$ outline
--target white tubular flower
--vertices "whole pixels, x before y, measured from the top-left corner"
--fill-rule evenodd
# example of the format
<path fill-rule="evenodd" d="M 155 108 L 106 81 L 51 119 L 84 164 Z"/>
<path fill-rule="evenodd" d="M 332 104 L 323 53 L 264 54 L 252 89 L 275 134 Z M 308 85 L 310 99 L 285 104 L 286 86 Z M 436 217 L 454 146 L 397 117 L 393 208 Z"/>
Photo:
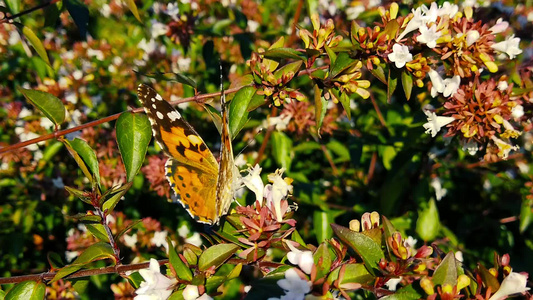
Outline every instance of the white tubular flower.
<path fill-rule="evenodd" d="M 445 79 L 444 81 L 444 85 L 443 96 L 445 97 L 449 97 L 454 95 L 457 91 L 460 85 L 460 80 L 461 80 L 459 75 L 455 75 L 454 77 Z"/>
<path fill-rule="evenodd" d="M 450 18 L 454 18 L 457 13 L 459 9 L 460 8 L 456 5 L 449 2 L 444 2 L 441 7 L 441 8 L 438 9 L 438 16 L 447 16 Z"/>
<path fill-rule="evenodd" d="M 274 173 L 268 175 L 268 179 L 272 184 L 267 186 L 271 187 L 268 190 L 268 205 L 273 208 L 276 214 L 277 219 L 278 223 L 283 221 L 283 216 L 284 212 L 281 211 L 281 201 L 289 195 L 289 193 L 292 193 L 292 186 L 290 183 L 291 179 L 285 180 L 281 177 L 285 169 L 279 169 Z"/>
<path fill-rule="evenodd" d="M 509 154 L 511 150 L 517 151 L 519 148 L 519 146 L 513 146 L 510 144 L 500 139 L 495 136 L 492 136 L 491 138 L 496 146 L 499 148 L 498 156 L 503 159 L 505 160 L 507 159 Z"/>
<path fill-rule="evenodd" d="M 471 30 L 466 33 L 466 42 L 467 46 L 470 46 L 476 42 L 480 37 L 480 35 L 479 31 L 475 30 Z"/>
<path fill-rule="evenodd" d="M 432 138 L 433 136 L 434 138 L 441 129 L 443 127 L 449 124 L 455 120 L 455 118 L 451 117 L 438 116 L 433 112 L 426 112 L 428 122 L 424 124 L 423 125 L 426 134 L 431 134 Z"/>
<path fill-rule="evenodd" d="M 432 83 L 431 94 L 432 97 L 436 97 L 438 93 L 442 93 L 444 90 L 445 84 L 444 86 L 444 81 L 442 78 L 439 74 L 439 73 L 432 69 L 431 68 L 427 75 L 429 76 Z"/>
<path fill-rule="evenodd" d="M 522 50 L 519 48 L 520 38 L 516 38 L 514 34 L 513 34 L 504 41 L 491 45 L 491 48 L 500 52 L 507 54 L 509 57 L 509 59 L 513 59 L 518 55 L 522 53 Z"/>
<path fill-rule="evenodd" d="M 495 34 L 503 32 L 508 28 L 509 24 L 507 21 L 503 21 L 503 19 L 501 18 L 499 18 L 496 23 L 495 25 L 488 29 Z"/>
<path fill-rule="evenodd" d="M 263 199 L 264 191 L 264 187 L 263 182 L 260 176 L 261 170 L 262 170 L 257 163 L 254 167 L 249 167 L 247 171 L 248 171 L 248 175 L 242 178 L 242 180 L 245 186 L 256 195 L 256 200 L 260 203 L 262 203 Z"/>
<path fill-rule="evenodd" d="M 177 2 L 176 4 L 172 3 L 168 3 L 167 8 L 164 12 L 175 20 L 177 20 L 179 19 L 178 14 L 179 16 L 179 8 Z"/>
<path fill-rule="evenodd" d="M 401 282 L 402 278 L 400 277 L 396 278 L 390 278 L 385 284 L 390 291 L 396 291 L 397 287 L 397 285 Z"/>
<path fill-rule="evenodd" d="M 285 294 L 279 298 L 268 298 L 268 300 L 274 300 L 283 299 L 287 300 L 292 299 L 304 299 L 306 294 L 311 291 L 311 282 L 300 278 L 300 277 L 294 268 L 293 268 L 286 271 L 285 275 L 285 279 L 280 279 L 277 283 L 285 292 Z"/>
<path fill-rule="evenodd" d="M 433 178 L 430 184 L 433 188 L 435 191 L 435 196 L 437 201 L 440 201 L 447 193 L 447 189 L 443 188 L 442 186 L 442 182 L 440 178 L 436 177 L 437 178 Z"/>
<path fill-rule="evenodd" d="M 503 299 L 507 298 L 507 296 L 520 293 L 524 293 L 530 289 L 526 287 L 527 283 L 527 275 L 523 275 L 515 272 L 511 272 L 508 276 L 504 278 L 497 292 L 490 297 L 489 300 L 496 300 Z"/>
<path fill-rule="evenodd" d="M 413 58 L 412 54 L 409 52 L 409 48 L 407 46 L 399 44 L 397 44 L 397 43 L 393 45 L 393 52 L 387 55 L 390 61 L 395 63 L 396 68 L 400 68 L 404 67 L 406 63 L 412 60 Z"/>
<path fill-rule="evenodd" d="M 469 142 L 463 143 L 462 148 L 463 150 L 468 152 L 471 155 L 475 155 L 479 150 L 479 146 L 476 142 L 472 141 L 467 141 Z"/>
<path fill-rule="evenodd" d="M 159 36 L 164 35 L 166 34 L 168 30 L 168 26 L 167 25 L 154 20 L 152 20 L 151 23 L 152 23 L 151 30 L 151 36 L 152 38 L 156 38 Z"/>
<path fill-rule="evenodd" d="M 419 29 L 423 25 L 436 21 L 438 16 L 438 9 L 437 5 L 434 1 L 429 9 L 424 5 L 412 10 L 413 18 L 410 20 L 405 29 L 396 40 L 401 40 L 404 36 L 413 31 Z"/>
<path fill-rule="evenodd" d="M 435 24 L 433 24 L 429 29 L 426 25 L 422 25 L 419 30 L 421 34 L 417 37 L 417 41 L 420 43 L 425 44 L 430 48 L 434 48 L 435 47 L 437 43 L 437 39 L 441 36 L 441 32 L 438 32 Z"/>
<path fill-rule="evenodd" d="M 137 237 L 137 233 L 136 233 L 132 235 L 124 235 L 124 244 L 130 248 L 134 248 L 135 247 L 138 240 Z"/>
<path fill-rule="evenodd" d="M 511 113 L 513 118 L 517 119 L 521 118 L 524 114 L 524 109 L 522 105 L 517 105 L 512 109 Z"/>
<path fill-rule="evenodd" d="M 152 258 L 150 261 L 149 269 L 145 269 L 139 270 L 140 275 L 144 278 L 144 282 L 141 283 L 139 288 L 134 292 L 138 295 L 133 299 L 138 300 L 165 300 L 171 295 L 173 286 L 178 282 L 174 279 L 171 279 L 167 277 L 160 273 L 160 269 L 157 260 Z"/>
<path fill-rule="evenodd" d="M 187 285 L 183 291 L 182 292 L 182 293 L 184 300 L 196 300 L 199 296 L 199 291 L 197 286 L 193 285 Z"/>
<path fill-rule="evenodd" d="M 312 270 L 314 263 L 312 252 L 308 250 L 304 251 L 300 250 L 293 246 L 291 242 L 286 243 L 291 250 L 287 255 L 287 259 L 293 264 L 299 266 L 301 270 L 305 272 L 306 274 L 310 274 Z"/>

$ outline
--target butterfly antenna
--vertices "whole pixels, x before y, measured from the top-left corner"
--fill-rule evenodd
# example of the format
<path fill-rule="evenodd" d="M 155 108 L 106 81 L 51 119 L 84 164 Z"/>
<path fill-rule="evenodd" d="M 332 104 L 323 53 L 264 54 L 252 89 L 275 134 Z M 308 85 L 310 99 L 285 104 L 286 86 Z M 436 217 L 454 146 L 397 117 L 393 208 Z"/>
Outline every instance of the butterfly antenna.
<path fill-rule="evenodd" d="M 220 74 L 220 81 L 221 99 L 221 103 L 223 111 L 226 108 L 224 108 L 226 100 L 225 97 L 225 93 L 223 83 L 223 69 L 222 64 L 223 63 L 219 62 Z"/>
<path fill-rule="evenodd" d="M 255 133 L 253 138 L 249 140 L 246 144 L 238 153 L 238 154 L 234 156 L 236 157 L 243 153 L 244 151 L 245 150 L 254 143 L 256 142 L 256 138 L 261 132 L 262 134 L 263 128 L 259 128 L 256 133 Z"/>

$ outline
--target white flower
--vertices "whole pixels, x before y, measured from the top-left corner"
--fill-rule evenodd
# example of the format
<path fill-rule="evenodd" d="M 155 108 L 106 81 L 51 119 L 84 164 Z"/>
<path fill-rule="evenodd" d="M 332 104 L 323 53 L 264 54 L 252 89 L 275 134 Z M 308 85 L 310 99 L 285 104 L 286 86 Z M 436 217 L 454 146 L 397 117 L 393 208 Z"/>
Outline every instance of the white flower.
<path fill-rule="evenodd" d="M 503 159 L 505 160 L 507 159 L 509 154 L 511 150 L 517 151 L 519 148 L 519 146 L 513 146 L 510 144 L 500 139 L 495 136 L 492 136 L 491 138 L 495 144 L 499 149 L 498 156 Z"/>
<path fill-rule="evenodd" d="M 105 59 L 103 52 L 100 50 L 96 50 L 89 48 L 88 50 L 87 48 L 87 53 L 88 57 L 96 57 L 97 60 L 101 61 Z"/>
<path fill-rule="evenodd" d="M 77 104 L 78 100 L 77 94 L 75 92 L 71 91 L 65 91 L 64 96 L 66 101 L 71 103 L 73 104 Z"/>
<path fill-rule="evenodd" d="M 156 49 L 156 45 L 155 40 L 151 39 L 148 43 L 145 39 L 142 39 L 138 44 L 137 46 L 138 48 L 143 50 L 145 53 L 149 54 L 153 53 Z"/>
<path fill-rule="evenodd" d="M 416 245 L 417 241 L 417 239 L 414 239 L 412 236 L 408 236 L 408 238 L 404 240 L 404 243 L 409 246 L 409 247 L 414 249 Z"/>
<path fill-rule="evenodd" d="M 191 62 L 191 58 L 189 57 L 180 57 L 177 59 L 177 63 L 178 69 L 182 72 L 187 72 L 190 68 Z"/>
<path fill-rule="evenodd" d="M 439 8 L 437 13 L 439 17 L 440 16 L 447 16 L 450 18 L 454 18 L 457 13 L 459 9 L 459 8 L 456 4 L 452 4 L 449 2 L 444 2 L 441 7 L 442 8 Z"/>
<path fill-rule="evenodd" d="M 136 233 L 132 235 L 124 235 L 124 244 L 130 248 L 134 248 L 138 240 L 137 238 L 137 234 Z"/>
<path fill-rule="evenodd" d="M 168 234 L 167 231 L 158 231 L 154 233 L 154 235 L 150 241 L 151 243 L 152 244 L 158 247 L 163 246 L 165 246 L 165 249 L 168 245 L 167 244 L 166 238 Z"/>
<path fill-rule="evenodd" d="M 503 32 L 508 28 L 509 24 L 507 21 L 503 21 L 503 19 L 501 18 L 499 18 L 496 23 L 495 25 L 488 29 L 494 34 Z"/>
<path fill-rule="evenodd" d="M 479 31 L 475 30 L 471 30 L 466 33 L 466 42 L 467 46 L 471 46 L 473 44 L 479 39 L 480 35 Z"/>
<path fill-rule="evenodd" d="M 292 250 L 291 251 L 287 253 L 287 258 L 292 264 L 297 265 L 299 266 L 301 270 L 305 272 L 306 274 L 310 274 L 312 270 L 314 263 L 312 252 L 308 250 L 304 251 L 300 250 L 293 246 L 291 242 L 287 242 L 288 247 Z"/>
<path fill-rule="evenodd" d="M 33 132 L 26 132 L 26 130 L 22 127 L 16 127 L 14 131 L 18 136 L 20 141 L 22 142 L 34 139 L 39 137 L 39 135 Z M 40 141 L 42 142 L 32 144 L 25 147 L 31 151 L 35 151 L 39 150 L 38 144 L 39 145 L 43 145 L 45 141 Z"/>
<path fill-rule="evenodd" d="M 432 83 L 431 94 L 432 97 L 436 97 L 438 93 L 442 93 L 446 97 L 453 96 L 459 88 L 460 82 L 460 78 L 457 74 L 454 77 L 445 79 L 443 80 L 441 76 L 435 70 L 431 69 L 428 74 Z"/>
<path fill-rule="evenodd" d="M 177 2 L 176 4 L 172 3 L 170 3 L 167 6 L 167 10 L 166 8 L 165 13 L 171 17 L 175 20 L 178 20 L 179 8 Z"/>
<path fill-rule="evenodd" d="M 400 277 L 396 278 L 390 278 L 385 284 L 391 292 L 392 291 L 396 291 L 397 287 L 397 285 L 401 282 L 402 278 Z"/>
<path fill-rule="evenodd" d="M 291 299 L 293 300 L 300 299 L 304 299 L 305 295 L 311 291 L 311 282 L 300 278 L 300 277 L 294 268 L 285 271 L 285 279 L 281 279 L 276 283 L 285 291 L 285 295 L 283 295 L 279 298 L 268 298 L 268 300 L 274 300 L 281 299 L 287 300 Z"/>
<path fill-rule="evenodd" d="M 258 164 L 257 164 L 253 167 L 249 167 L 247 171 L 248 171 L 248 175 L 242 178 L 242 180 L 245 186 L 256 195 L 256 200 L 260 203 L 264 202 L 263 201 L 264 185 L 260 175 L 262 169 L 260 168 Z"/>
<path fill-rule="evenodd" d="M 40 124 L 40 126 L 46 129 L 50 129 L 54 127 L 54 123 L 49 119 L 46 117 L 41 117 Z"/>
<path fill-rule="evenodd" d="M 454 253 L 454 256 L 457 261 L 462 262 L 464 261 L 463 254 L 461 251 L 458 251 Z"/>
<path fill-rule="evenodd" d="M 67 262 L 71 262 L 72 261 L 76 258 L 77 258 L 80 253 L 77 251 L 65 251 L 65 258 Z"/>
<path fill-rule="evenodd" d="M 185 238 L 189 235 L 190 231 L 188 227 L 186 227 L 188 226 L 184 224 L 178 228 L 178 235 L 183 238 Z"/>
<path fill-rule="evenodd" d="M 196 300 L 199 296 L 199 291 L 197 286 L 193 285 L 187 285 L 183 291 L 182 293 L 184 300 Z"/>
<path fill-rule="evenodd" d="M 292 185 L 282 178 L 282 175 L 285 169 L 279 169 L 274 173 L 268 175 L 268 179 L 272 184 L 267 185 L 265 188 L 265 196 L 267 199 L 267 205 L 276 212 L 277 220 L 279 222 L 283 221 L 283 216 L 284 212 L 281 211 L 281 201 L 289 195 L 289 193 L 292 193 Z"/>
<path fill-rule="evenodd" d="M 293 116 L 289 114 L 284 115 L 286 114 L 276 117 L 271 117 L 266 120 L 266 122 L 263 122 L 263 127 L 266 127 L 275 126 L 276 130 L 279 131 L 284 131 L 289 123 L 292 117 Z M 327 102 L 332 104 L 332 101 Z"/>
<path fill-rule="evenodd" d="M 479 150 L 479 146 L 476 142 L 471 140 L 472 141 L 470 141 L 463 143 L 462 148 L 463 150 L 468 152 L 471 155 L 475 155 Z"/>
<path fill-rule="evenodd" d="M 424 129 L 426 130 L 425 133 L 427 134 L 431 133 L 431 137 L 435 137 L 442 127 L 443 127 L 449 124 L 455 120 L 455 118 L 451 117 L 438 116 L 433 112 L 425 112 L 427 116 L 427 123 L 423 124 Z"/>
<path fill-rule="evenodd" d="M 433 2 L 429 10 L 427 6 L 423 5 L 417 8 L 412 10 L 413 18 L 410 20 L 405 29 L 396 40 L 398 41 L 402 39 L 406 35 L 411 32 L 418 29 L 423 25 L 436 21 L 438 14 L 438 10 L 437 3 Z"/>
<path fill-rule="evenodd" d="M 504 41 L 491 45 L 491 49 L 492 48 L 503 53 L 506 53 L 509 57 L 509 59 L 513 59 L 519 54 L 523 51 L 519 48 L 520 38 L 516 38 L 513 34 Z"/>
<path fill-rule="evenodd" d="M 440 178 L 436 177 L 437 178 L 433 178 L 430 184 L 433 188 L 435 191 L 436 200 L 439 201 L 447 194 L 447 189 L 443 188 L 442 185 L 442 181 Z"/>
<path fill-rule="evenodd" d="M 497 86 L 498 90 L 503 91 L 507 89 L 508 87 L 508 83 L 504 80 L 500 81 L 499 81 Z"/>
<path fill-rule="evenodd" d="M 399 44 L 397 44 L 397 43 L 393 45 L 393 52 L 387 55 L 390 61 L 395 63 L 396 68 L 400 68 L 404 67 L 406 63 L 412 60 L 413 58 L 412 54 L 409 52 L 409 48 L 407 46 Z"/>
<path fill-rule="evenodd" d="M 249 32 L 253 33 L 256 32 L 260 25 L 259 23 L 253 20 L 248 20 L 247 23 L 247 27 L 249 31 Z"/>
<path fill-rule="evenodd" d="M 524 114 L 524 110 L 522 105 L 516 105 L 512 110 L 512 117 L 516 119 L 517 119 L 521 118 Z"/>
<path fill-rule="evenodd" d="M 152 20 L 151 23 L 152 23 L 151 32 L 151 37 L 154 38 L 158 37 L 159 36 L 164 35 L 166 34 L 168 30 L 168 26 L 167 25 L 154 20 Z"/>
<path fill-rule="evenodd" d="M 527 275 L 523 275 L 515 272 L 511 272 L 508 276 L 504 278 L 497 292 L 493 294 L 489 300 L 495 300 L 504 299 L 508 296 L 513 294 L 524 293 L 530 289 L 526 287 L 527 283 Z"/>
<path fill-rule="evenodd" d="M 363 5 L 357 5 L 355 6 L 351 6 L 347 8 L 346 8 L 345 12 L 347 16 L 347 20 L 352 20 L 357 19 L 358 16 L 366 10 L 365 6 Z"/>
<path fill-rule="evenodd" d="M 160 268 L 156 259 L 150 259 L 149 269 L 145 269 L 139 270 L 140 275 L 144 278 L 144 282 L 141 283 L 139 288 L 134 292 L 138 295 L 133 299 L 138 300 L 164 300 L 168 298 L 172 293 L 172 289 L 177 281 L 169 278 L 160 273 Z"/>
<path fill-rule="evenodd" d="M 425 44 L 430 48 L 435 48 L 437 39 L 441 36 L 441 32 L 436 30 L 438 29 L 434 23 L 429 29 L 426 25 L 422 25 L 419 30 L 421 34 L 417 37 L 417 41 L 423 44 Z"/>
<path fill-rule="evenodd" d="M 198 247 L 202 245 L 202 241 L 201 236 L 198 232 L 194 232 L 192 236 L 185 239 L 185 242 L 196 246 Z"/>

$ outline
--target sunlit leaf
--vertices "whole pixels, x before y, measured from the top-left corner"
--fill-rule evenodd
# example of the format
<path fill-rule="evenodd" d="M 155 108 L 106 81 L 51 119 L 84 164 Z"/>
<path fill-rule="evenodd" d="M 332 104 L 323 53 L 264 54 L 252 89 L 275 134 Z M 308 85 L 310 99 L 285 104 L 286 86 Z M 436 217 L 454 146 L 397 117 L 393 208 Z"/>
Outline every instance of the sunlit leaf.
<path fill-rule="evenodd" d="M 152 135 L 148 118 L 145 114 L 135 114 L 130 112 L 126 112 L 121 114 L 116 123 L 116 139 L 126 171 L 126 179 L 131 182 L 134 177 L 140 169 L 143 163 Z"/>
<path fill-rule="evenodd" d="M 39 56 L 40 57 L 49 65 L 50 65 L 50 61 L 49 60 L 48 55 L 41 41 L 33 31 L 28 27 L 24 26 L 22 30 L 24 36 L 28 39 L 30 43 L 34 48 Z"/>
<path fill-rule="evenodd" d="M 55 124 L 59 125 L 63 123 L 65 119 L 66 110 L 61 100 L 51 94 L 41 91 L 36 90 L 26 89 L 19 87 L 18 90 L 23 94 L 25 98 L 38 108 L 47 118 Z"/>

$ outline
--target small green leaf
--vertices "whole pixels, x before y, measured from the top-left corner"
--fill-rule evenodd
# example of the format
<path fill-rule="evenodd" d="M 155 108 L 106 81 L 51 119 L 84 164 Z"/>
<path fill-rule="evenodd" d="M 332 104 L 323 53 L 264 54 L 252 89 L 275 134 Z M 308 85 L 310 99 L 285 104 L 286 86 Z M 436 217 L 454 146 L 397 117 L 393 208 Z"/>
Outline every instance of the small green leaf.
<path fill-rule="evenodd" d="M 133 182 L 129 182 L 123 185 L 118 188 L 113 188 L 110 193 L 110 197 L 106 197 L 105 201 L 102 206 L 103 211 L 108 211 L 105 213 L 109 214 L 113 211 L 116 205 L 121 199 L 129 189 L 132 186 Z"/>
<path fill-rule="evenodd" d="M 339 53 L 336 60 L 335 59 L 335 63 L 331 69 L 330 76 L 330 78 L 334 78 L 338 75 L 342 73 L 344 71 L 356 64 L 358 61 L 351 58 L 348 53 L 344 52 L 340 52 L 342 53 Z"/>
<path fill-rule="evenodd" d="M 95 153 L 93 149 L 88 145 L 86 141 L 78 138 L 73 139 L 75 140 L 68 141 L 68 146 L 75 151 L 86 165 L 91 172 L 87 177 L 92 181 L 93 177 L 96 179 L 98 186 L 100 186 L 100 178 L 98 161 Z M 83 168 L 81 164 L 77 161 L 79 166 Z"/>
<path fill-rule="evenodd" d="M 457 278 L 458 276 L 456 262 L 455 258 L 454 253 L 450 251 L 437 267 L 434 272 L 432 279 L 432 282 L 436 285 L 446 285 L 457 286 Z"/>
<path fill-rule="evenodd" d="M 328 248 L 328 243 L 324 242 L 319 245 L 319 246 L 313 255 L 313 259 L 316 267 L 317 269 L 317 278 L 321 278 L 325 276 L 330 273 L 330 269 L 332 264 L 332 260 L 330 252 Z"/>
<path fill-rule="evenodd" d="M 438 212 L 435 200 L 431 199 L 428 204 L 428 207 L 419 212 L 418 219 L 416 225 L 416 231 L 419 236 L 425 241 L 430 241 L 434 240 L 437 236 L 439 232 L 440 228 L 440 221 Z"/>
<path fill-rule="evenodd" d="M 24 36 L 28 39 L 30 43 L 34 48 L 39 56 L 50 66 L 50 62 L 46 51 L 43 44 L 42 43 L 35 33 L 28 27 L 24 26 L 22 30 Z"/>
<path fill-rule="evenodd" d="M 139 224 L 141 224 L 142 220 L 143 219 L 137 219 L 121 230 L 119 233 L 115 235 L 115 239 L 117 240 L 119 239 L 126 233 L 131 229 L 135 227 Z"/>
<path fill-rule="evenodd" d="M 351 119 L 351 113 L 350 100 L 347 94 L 348 93 L 341 93 L 339 98 L 338 98 L 342 105 L 347 115 L 348 119 L 352 120 Z"/>
<path fill-rule="evenodd" d="M 337 54 L 333 51 L 332 52 L 331 48 L 326 45 L 324 47 L 328 56 L 330 60 L 330 65 L 334 65 L 337 58 Z"/>
<path fill-rule="evenodd" d="M 338 236 L 341 240 L 344 243 L 355 251 L 362 258 L 365 265 L 367 269 L 372 275 L 376 275 L 377 270 L 379 270 L 378 264 L 381 259 L 384 258 L 384 254 L 382 250 L 380 245 L 376 243 L 373 239 L 361 233 L 353 231 L 349 229 L 335 224 L 330 224 L 336 236 Z"/>
<path fill-rule="evenodd" d="M 68 140 L 63 141 L 67 149 L 77 163 L 83 173 L 87 178 L 92 179 L 93 177 L 82 157 L 78 154 L 74 148 L 73 148 Z M 91 202 L 86 202 L 89 203 Z"/>
<path fill-rule="evenodd" d="M 126 0 L 126 4 L 132 13 L 138 21 L 142 23 L 142 21 L 139 15 L 137 7 L 134 0 Z"/>
<path fill-rule="evenodd" d="M 408 285 L 399 289 L 394 293 L 390 295 L 388 295 L 379 299 L 394 300 L 412 300 L 423 299 L 424 294 L 420 294 L 412 285 Z"/>
<path fill-rule="evenodd" d="M 387 84 L 387 80 L 385 76 L 385 73 L 383 67 L 378 65 L 379 66 L 373 66 L 375 67 L 371 70 L 369 70 L 376 78 L 385 84 Z"/>
<path fill-rule="evenodd" d="M 333 233 L 330 224 L 334 223 L 334 217 L 332 213 L 328 212 L 320 211 L 316 210 L 313 214 L 313 223 L 316 237 L 318 242 L 320 243 L 331 238 Z"/>
<path fill-rule="evenodd" d="M 261 54 L 263 54 L 265 58 L 274 59 L 290 59 L 305 60 L 305 59 L 301 54 L 300 52 L 294 49 L 290 48 L 276 48 L 274 49 L 270 49 Z"/>
<path fill-rule="evenodd" d="M 83 3 L 78 0 L 65 0 L 64 3 L 68 11 L 75 23 L 78 28 L 81 38 L 85 41 L 87 34 L 87 30 L 89 19 L 89 11 L 87 7 Z"/>
<path fill-rule="evenodd" d="M 103 242 L 109 242 L 109 238 L 108 237 L 105 229 L 103 225 L 99 224 L 85 224 L 87 229 L 94 237 Z"/>
<path fill-rule="evenodd" d="M 46 286 L 43 282 L 29 281 L 25 281 L 15 285 L 14 287 L 10 289 L 3 299 L 8 300 L 13 300 L 32 299 L 30 300 L 45 299 Z"/>
<path fill-rule="evenodd" d="M 296 61 L 285 65 L 274 72 L 273 74 L 276 79 L 279 79 L 284 75 L 290 74 L 290 80 L 297 74 L 303 62 L 301 61 Z"/>
<path fill-rule="evenodd" d="M 396 156 L 397 152 L 395 147 L 391 146 L 384 146 L 380 147 L 383 165 L 387 170 L 391 170 L 393 161 Z"/>
<path fill-rule="evenodd" d="M 221 265 L 235 253 L 240 247 L 236 245 L 232 244 L 218 244 L 213 246 L 212 246 L 207 249 L 200 255 L 198 265 L 200 271 L 204 271 L 215 265 L 215 268 L 217 268 Z"/>
<path fill-rule="evenodd" d="M 158 81 L 176 81 L 185 85 L 190 86 L 194 88 L 198 88 L 196 82 L 192 79 L 180 73 L 166 73 L 158 72 L 147 74 L 148 73 L 136 72 L 147 77 L 156 79 Z"/>
<path fill-rule="evenodd" d="M 286 135 L 282 132 L 274 131 L 272 135 L 272 147 L 274 158 L 279 166 L 280 165 L 288 171 L 289 171 L 292 163 L 292 154 L 291 152 L 293 143 L 291 139 Z"/>
<path fill-rule="evenodd" d="M 29 101 L 37 108 L 51 121 L 56 125 L 59 125 L 63 123 L 65 118 L 66 110 L 63 104 L 60 99 L 51 94 L 41 91 L 26 89 L 19 87 L 18 86 L 18 90 L 23 94 L 25 98 Z"/>
<path fill-rule="evenodd" d="M 393 72 L 390 68 L 387 84 L 387 100 L 389 104 L 391 102 L 391 98 L 395 90 L 396 90 L 398 79 L 396 76 L 395 72 Z"/>
<path fill-rule="evenodd" d="M 412 77 L 407 71 L 403 71 L 401 74 L 402 86 L 407 100 L 409 100 L 410 99 L 413 86 L 413 81 Z"/>
<path fill-rule="evenodd" d="M 533 211 L 531 208 L 531 200 L 525 199 L 522 202 L 520 213 L 519 224 L 519 228 L 521 233 L 525 232 L 525 231 L 529 226 L 533 220 Z"/>
<path fill-rule="evenodd" d="M 23 1 L 19 0 L 6 0 L 5 3 L 8 7 L 10 9 L 10 13 L 12 14 L 16 14 L 20 12 L 20 3 Z"/>
<path fill-rule="evenodd" d="M 150 122 L 145 114 L 136 114 L 129 112 L 125 112 L 121 114 L 116 123 L 116 136 L 117 142 L 126 171 L 127 180 L 131 182 L 142 166 L 152 135 L 150 127 Z"/>
<path fill-rule="evenodd" d="M 229 122 L 230 134 L 233 139 L 238 133 L 238 130 L 241 129 L 244 124 L 248 119 L 248 113 L 247 109 L 256 91 L 256 87 L 243 87 L 236 93 L 234 97 L 230 103 L 229 116 Z"/>
<path fill-rule="evenodd" d="M 336 155 L 336 158 L 334 159 L 334 163 L 348 162 L 351 159 L 349 150 L 346 145 L 336 140 L 331 139 L 326 146 L 326 148 L 332 152 Z"/>
<path fill-rule="evenodd" d="M 169 261 L 176 274 L 176 276 L 180 279 L 188 282 L 192 281 L 193 277 L 193 275 L 190 269 L 181 259 L 177 253 L 169 237 L 167 237 L 167 241 L 169 246 Z"/>
<path fill-rule="evenodd" d="M 92 245 L 87 248 L 74 262 L 69 265 L 64 267 L 59 270 L 51 281 L 52 283 L 69 275 L 81 269 L 86 265 L 95 261 L 100 260 L 107 259 L 111 259 L 115 262 L 113 251 L 111 247 L 108 243 L 100 242 Z"/>
<path fill-rule="evenodd" d="M 482 280 L 482 281 L 486 286 L 491 288 L 491 291 L 496 291 L 500 288 L 500 284 L 497 278 L 488 270 L 482 265 L 480 264 L 479 263 L 476 269 L 476 273 L 480 275 Z"/>
<path fill-rule="evenodd" d="M 317 129 L 317 133 L 320 137 L 320 131 L 327 109 L 327 100 L 323 97 L 322 96 L 322 90 L 315 83 L 314 88 L 315 112 L 316 123 Z"/>

